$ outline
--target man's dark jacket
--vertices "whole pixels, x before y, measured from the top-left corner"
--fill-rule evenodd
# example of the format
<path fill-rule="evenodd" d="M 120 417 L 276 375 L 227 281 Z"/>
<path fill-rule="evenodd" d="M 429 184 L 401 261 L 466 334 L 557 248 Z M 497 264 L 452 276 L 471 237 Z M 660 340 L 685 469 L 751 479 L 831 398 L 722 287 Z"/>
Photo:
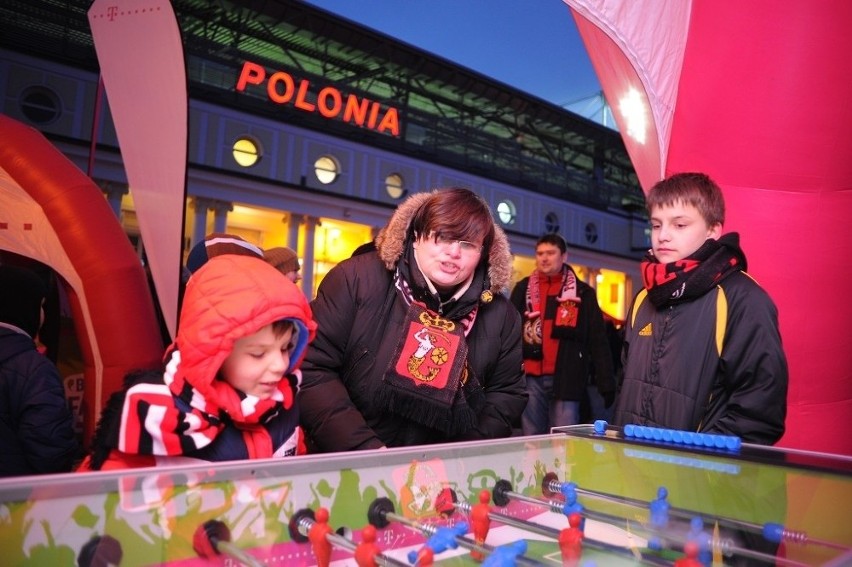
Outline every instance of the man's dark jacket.
<path fill-rule="evenodd" d="M 623 355 L 625 374 L 616 403 L 613 422 L 617 425 L 635 424 L 740 436 L 744 442 L 773 444 L 783 435 L 785 427 L 788 368 L 778 328 L 777 309 L 769 296 L 753 279 L 743 272 L 735 272 L 723 280 L 720 285 L 694 300 L 658 308 L 646 297 L 637 307 L 636 299 L 627 320 Z"/>
<path fill-rule="evenodd" d="M 23 333 L 0 326 L 0 477 L 7 476 L 65 472 L 70 471 L 74 460 L 79 456 L 79 446 L 73 427 L 72 416 L 68 408 L 60 375 L 52 362 L 38 352 L 32 339 Z"/>

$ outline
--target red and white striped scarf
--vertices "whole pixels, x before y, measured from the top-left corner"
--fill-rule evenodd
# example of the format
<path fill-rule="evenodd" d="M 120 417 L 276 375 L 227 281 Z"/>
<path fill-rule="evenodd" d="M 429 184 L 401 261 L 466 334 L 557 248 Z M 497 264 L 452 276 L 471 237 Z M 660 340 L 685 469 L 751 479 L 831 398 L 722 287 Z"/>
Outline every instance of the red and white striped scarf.
<path fill-rule="evenodd" d="M 190 454 L 209 445 L 227 424 L 231 423 L 241 431 L 251 458 L 271 457 L 275 451 L 270 435 L 262 423 L 278 412 L 292 408 L 295 394 L 288 380 L 281 380 L 271 399 L 262 400 L 254 396 L 241 394 L 224 381 L 214 380 L 201 390 L 192 385 L 180 371 L 180 351 L 176 349 L 170 353 L 164 376 L 165 384 L 137 384 L 128 390 L 122 412 L 118 449 L 124 453 L 169 456 Z M 300 382 L 301 374 L 296 369 L 297 382 Z"/>

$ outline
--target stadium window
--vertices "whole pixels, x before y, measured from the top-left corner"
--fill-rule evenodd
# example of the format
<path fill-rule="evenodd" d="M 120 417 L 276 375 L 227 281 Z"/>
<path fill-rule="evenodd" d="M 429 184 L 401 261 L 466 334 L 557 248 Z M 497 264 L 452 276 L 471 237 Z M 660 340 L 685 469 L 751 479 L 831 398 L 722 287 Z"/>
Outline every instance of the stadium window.
<path fill-rule="evenodd" d="M 595 223 L 590 222 L 585 225 L 585 239 L 589 244 L 593 244 L 597 242 L 598 238 L 598 229 Z"/>
<path fill-rule="evenodd" d="M 256 164 L 261 159 L 261 151 L 258 143 L 254 140 L 248 137 L 239 137 L 234 143 L 232 149 L 232 155 L 237 164 L 243 167 L 250 167 Z"/>
<path fill-rule="evenodd" d="M 558 215 L 553 212 L 548 212 L 545 216 L 544 220 L 545 222 L 545 232 L 549 234 L 554 233 L 559 233 L 561 229 Z"/>
<path fill-rule="evenodd" d="M 40 86 L 35 86 L 27 89 L 22 93 L 20 100 L 20 107 L 21 111 L 27 119 L 36 124 L 43 125 L 47 125 L 56 121 L 61 116 L 61 103 L 59 98 L 53 90 Z"/>
<path fill-rule="evenodd" d="M 406 190 L 404 187 L 404 181 L 401 175 L 397 173 L 390 173 L 385 180 L 385 186 L 387 194 L 394 199 L 399 199 L 406 194 Z"/>
<path fill-rule="evenodd" d="M 336 159 L 331 156 L 325 155 L 318 158 L 314 164 L 314 169 L 317 179 L 323 184 L 329 184 L 335 181 L 339 175 L 340 171 L 340 166 Z"/>
<path fill-rule="evenodd" d="M 498 202 L 497 209 L 498 217 L 501 223 L 505 225 L 509 225 L 514 224 L 517 212 L 514 203 L 507 199 Z"/>

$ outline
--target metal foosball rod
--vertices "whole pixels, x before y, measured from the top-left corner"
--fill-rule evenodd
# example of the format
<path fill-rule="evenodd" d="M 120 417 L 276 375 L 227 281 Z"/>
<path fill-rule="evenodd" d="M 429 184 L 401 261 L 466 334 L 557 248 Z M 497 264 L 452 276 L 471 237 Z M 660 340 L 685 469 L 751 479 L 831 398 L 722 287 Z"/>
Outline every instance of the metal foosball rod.
<path fill-rule="evenodd" d="M 497 552 L 498 548 L 483 544 L 479 544 L 461 535 L 467 532 L 467 523 L 459 524 L 465 530 L 460 534 L 457 529 L 455 534 L 444 528 L 415 521 L 395 513 L 394 505 L 388 498 L 378 498 L 371 503 L 368 513 L 368 518 L 371 524 L 379 528 L 384 528 L 392 521 L 396 522 L 420 532 L 428 536 L 433 536 L 439 533 L 445 535 L 444 544 L 439 550 L 454 548 L 452 544 L 445 543 L 450 537 L 457 546 L 489 556 Z M 543 565 L 522 555 L 514 555 L 513 560 L 516 565 L 538 566 Z"/>
<path fill-rule="evenodd" d="M 534 533 L 558 541 L 562 530 L 519 519 L 492 510 L 488 513 L 490 518 L 503 524 Z M 645 556 L 636 551 L 586 537 L 584 537 L 583 544 L 595 549 L 635 559 L 645 564 L 656 565 L 670 565 L 670 562 L 653 556 Z M 470 513 L 472 505 L 466 502 L 457 502 L 453 493 L 453 501 L 456 507 L 465 513 Z M 505 506 L 508 502 L 495 495 L 494 500 L 498 506 Z M 533 501 L 537 505 L 546 504 L 541 501 Z M 505 490 L 497 492 L 506 494 Z"/>
<path fill-rule="evenodd" d="M 759 524 L 728 517 L 714 516 L 713 520 L 722 526 L 758 534 L 771 543 L 788 543 L 820 545 L 832 549 L 850 551 L 850 546 L 814 538 L 809 538 L 806 532 L 786 529 L 782 524 L 771 522 Z M 647 509 L 650 502 L 639 499 L 618 496 L 601 492 L 581 488 L 572 483 L 559 482 L 557 474 L 550 472 L 545 474 L 542 483 L 542 494 L 547 497 L 562 493 L 565 488 L 566 484 L 571 484 L 573 489 L 577 494 L 610 502 L 628 505 L 643 509 Z M 703 515 L 696 511 L 675 507 L 669 507 L 669 513 L 687 521 L 693 517 Z"/>
<path fill-rule="evenodd" d="M 806 564 L 743 548 L 735 545 L 731 539 L 710 538 L 710 543 L 719 548 L 727 557 L 735 554 L 742 557 L 756 560 L 770 564 L 792 567 L 806 567 Z M 545 507 L 555 512 L 565 512 L 565 504 L 557 501 L 547 501 L 531 497 L 511 491 L 511 483 L 505 480 L 499 480 L 493 490 L 495 503 L 504 507 L 512 499 Z M 644 527 L 640 525 L 637 530 L 635 526 L 633 531 L 649 537 L 664 536 L 675 543 L 685 546 L 691 539 L 687 538 L 674 538 L 659 526 L 651 527 Z M 599 520 L 612 525 L 616 525 L 628 521 L 628 518 L 598 512 L 583 508 L 583 515 L 591 519 Z M 574 494 L 574 487 L 572 482 L 560 487 L 565 493 Z M 607 500 L 614 501 L 617 497 L 605 495 Z M 645 502 L 642 508 L 647 509 L 649 504 Z M 689 520 L 701 519 L 694 515 Z M 631 504 L 638 507 L 640 501 L 636 500 L 636 504 Z"/>
<path fill-rule="evenodd" d="M 548 508 L 552 512 L 563 513 L 567 516 L 570 512 L 575 511 L 581 512 L 584 517 L 608 523 L 621 523 L 626 518 L 607 513 L 591 510 L 571 501 L 567 507 L 566 502 L 554 500 L 544 500 L 519 493 L 513 491 L 511 483 L 503 478 L 497 482 L 492 490 L 494 502 L 499 506 L 505 506 L 511 498 L 512 499 Z"/>

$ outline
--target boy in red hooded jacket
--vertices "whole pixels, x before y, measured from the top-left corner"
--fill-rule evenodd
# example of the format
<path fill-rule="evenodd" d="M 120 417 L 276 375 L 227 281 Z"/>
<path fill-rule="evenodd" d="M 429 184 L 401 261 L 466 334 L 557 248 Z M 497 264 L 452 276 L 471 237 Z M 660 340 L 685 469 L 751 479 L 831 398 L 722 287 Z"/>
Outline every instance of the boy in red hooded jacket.
<path fill-rule="evenodd" d="M 134 373 L 127 377 L 124 390 L 112 396 L 99 421 L 91 453 L 79 470 L 103 470 L 190 462 L 282 457 L 303 452 L 295 398 L 302 378 L 298 366 L 317 329 L 306 297 L 293 283 L 261 258 L 228 254 L 211 258 L 189 278 L 182 306 L 177 337 L 166 353 L 163 371 Z"/>

